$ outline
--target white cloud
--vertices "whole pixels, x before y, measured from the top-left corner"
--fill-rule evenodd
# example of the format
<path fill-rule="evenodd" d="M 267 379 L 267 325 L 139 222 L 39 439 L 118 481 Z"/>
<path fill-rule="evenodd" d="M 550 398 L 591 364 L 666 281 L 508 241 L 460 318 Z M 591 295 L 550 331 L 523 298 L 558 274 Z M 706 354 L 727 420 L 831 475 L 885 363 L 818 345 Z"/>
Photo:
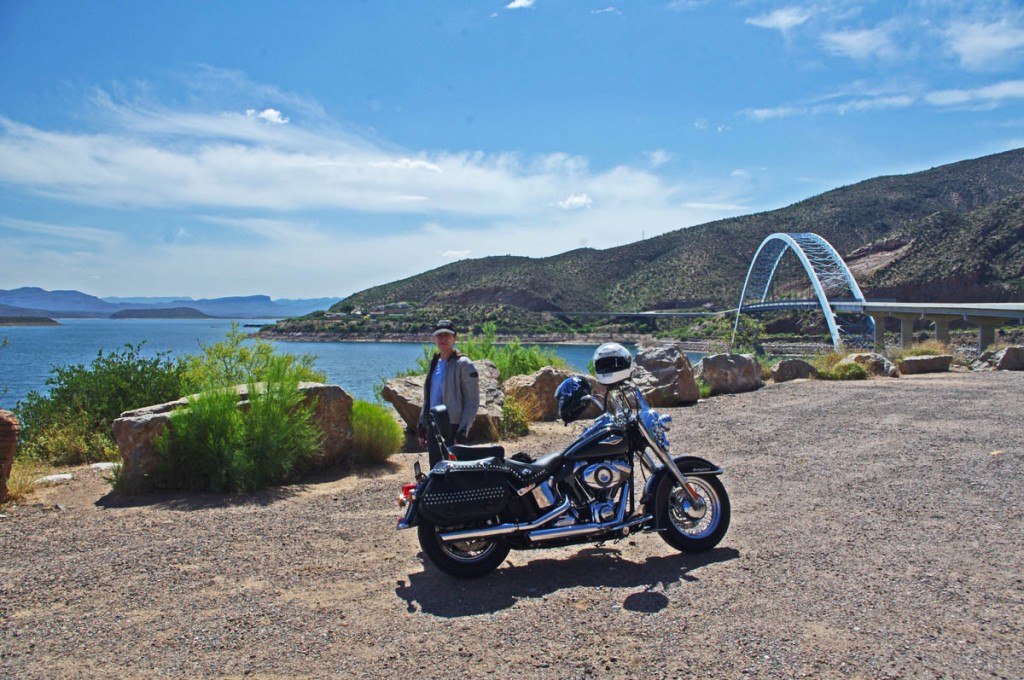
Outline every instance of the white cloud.
<path fill-rule="evenodd" d="M 958 57 L 965 68 L 972 69 L 981 69 L 1002 63 L 1016 56 L 1024 46 L 1024 26 L 1004 19 L 987 23 L 953 22 L 944 33 L 949 47 Z"/>
<path fill-rule="evenodd" d="M 1024 80 L 1012 80 L 972 89 L 953 89 L 930 92 L 925 98 L 932 105 L 943 107 L 978 107 L 989 108 L 997 106 L 1009 100 L 1024 99 Z"/>
<path fill-rule="evenodd" d="M 668 151 L 661 149 L 648 152 L 646 154 L 651 167 L 656 168 L 666 164 L 671 160 L 672 156 Z"/>
<path fill-rule="evenodd" d="M 850 97 L 815 103 L 750 109 L 744 112 L 747 117 L 756 121 L 763 121 L 804 116 L 829 115 L 844 115 L 848 113 L 907 108 L 913 105 L 918 99 L 913 95 L 904 93 L 872 96 Z"/>
<path fill-rule="evenodd" d="M 205 296 L 274 292 L 278 296 L 344 294 L 435 268 L 440 258 L 499 253 L 544 257 L 582 246 L 606 248 L 674 229 L 738 214 L 736 196 L 702 179 L 668 181 L 653 171 L 671 157 L 661 148 L 644 154 L 642 163 L 595 170 L 585 157 L 558 152 L 538 155 L 403 149 L 317 119 L 312 125 L 305 114 L 278 125 L 238 107 L 238 113 L 173 109 L 98 95 L 93 103 L 102 115 L 90 130 L 47 129 L 0 117 L 0 183 L 8 194 L 24 196 L 57 212 L 89 216 L 87 224 L 104 224 L 104 229 L 57 222 L 23 221 L 0 214 L 0 241 L 18 255 L 4 263 L 5 281 L 37 281 L 40 268 L 59 272 L 48 285 L 79 289 L 102 273 L 103 294 L 190 294 Z M 315 111 L 316 107 L 291 100 L 288 110 Z"/>
<path fill-rule="evenodd" d="M 571 210 L 583 208 L 588 208 L 592 205 L 593 201 L 590 196 L 585 193 L 580 194 L 574 194 L 569 196 L 563 200 L 558 202 L 557 205 L 564 210 Z"/>
<path fill-rule="evenodd" d="M 778 30 L 784 33 L 808 21 L 813 15 L 813 10 L 797 7 L 779 8 L 761 16 L 746 18 L 745 23 L 761 28 Z"/>
<path fill-rule="evenodd" d="M 610 6 L 605 8 L 597 10 L 593 10 L 591 13 L 595 15 L 605 14 L 609 14 L 622 15 L 622 12 L 613 6 Z"/>
<path fill-rule="evenodd" d="M 506 9 L 512 10 L 519 9 L 530 8 L 534 6 L 536 0 L 511 0 L 513 1 L 506 5 Z"/>
<path fill-rule="evenodd" d="M 254 109 L 248 109 L 245 114 L 249 117 L 255 117 L 268 123 L 275 124 L 285 124 L 289 122 L 288 118 L 282 115 L 280 111 L 272 108 L 268 108 L 258 112 Z"/>
<path fill-rule="evenodd" d="M 877 27 L 872 29 L 841 31 L 827 33 L 821 37 L 824 48 L 833 54 L 859 60 L 865 60 L 871 58 L 889 59 L 898 55 L 899 51 L 888 27 Z"/>
<path fill-rule="evenodd" d="M 447 250 L 440 253 L 440 258 L 448 260 L 460 260 L 469 258 L 472 254 L 472 250 Z"/>

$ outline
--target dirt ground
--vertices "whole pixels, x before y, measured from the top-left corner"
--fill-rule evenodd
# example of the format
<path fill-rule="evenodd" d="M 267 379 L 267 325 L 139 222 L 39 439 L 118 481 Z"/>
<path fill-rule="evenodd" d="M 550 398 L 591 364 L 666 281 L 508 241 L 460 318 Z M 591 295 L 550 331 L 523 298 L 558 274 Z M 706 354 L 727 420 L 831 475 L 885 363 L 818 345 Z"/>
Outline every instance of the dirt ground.
<path fill-rule="evenodd" d="M 151 496 L 125 500 L 113 497 L 99 473 L 83 468 L 73 481 L 43 490 L 19 506 L 0 508 L 0 677 L 452 677 L 693 677 L 1024 678 L 1024 373 L 989 372 L 941 374 L 845 383 L 800 381 L 671 410 L 673 452 L 699 454 L 723 466 L 733 505 L 732 527 L 719 548 L 698 557 L 677 554 L 654 533 L 605 544 L 514 553 L 494 574 L 477 580 L 458 582 L 424 563 L 413 531 L 396 531 L 397 493 L 419 455 L 403 454 L 384 470 L 323 479 L 249 496 Z M 508 451 L 548 452 L 565 446 L 579 428 L 547 423 L 526 438 L 507 444 Z"/>

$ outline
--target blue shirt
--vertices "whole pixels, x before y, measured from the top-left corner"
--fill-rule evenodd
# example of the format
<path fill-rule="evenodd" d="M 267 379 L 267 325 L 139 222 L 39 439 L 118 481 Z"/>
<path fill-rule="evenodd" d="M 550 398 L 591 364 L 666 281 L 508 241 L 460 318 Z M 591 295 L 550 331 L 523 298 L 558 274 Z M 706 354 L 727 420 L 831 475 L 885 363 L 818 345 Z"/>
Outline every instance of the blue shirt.
<path fill-rule="evenodd" d="M 430 407 L 437 406 L 443 404 L 442 397 L 442 391 L 447 360 L 439 359 L 431 376 Z"/>

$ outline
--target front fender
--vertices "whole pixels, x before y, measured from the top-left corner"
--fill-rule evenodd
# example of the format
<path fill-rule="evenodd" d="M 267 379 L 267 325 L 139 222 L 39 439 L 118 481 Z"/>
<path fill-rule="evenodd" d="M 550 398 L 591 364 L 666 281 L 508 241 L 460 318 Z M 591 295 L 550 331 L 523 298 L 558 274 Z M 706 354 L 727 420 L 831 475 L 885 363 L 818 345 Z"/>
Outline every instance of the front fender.
<path fill-rule="evenodd" d="M 709 475 L 719 475 L 723 474 L 723 469 L 707 460 L 696 456 L 678 456 L 673 459 L 680 471 L 686 476 Z M 654 512 L 657 491 L 662 479 L 666 475 L 671 474 L 666 466 L 660 466 L 648 480 L 640 503 L 647 508 L 647 512 L 656 516 Z"/>

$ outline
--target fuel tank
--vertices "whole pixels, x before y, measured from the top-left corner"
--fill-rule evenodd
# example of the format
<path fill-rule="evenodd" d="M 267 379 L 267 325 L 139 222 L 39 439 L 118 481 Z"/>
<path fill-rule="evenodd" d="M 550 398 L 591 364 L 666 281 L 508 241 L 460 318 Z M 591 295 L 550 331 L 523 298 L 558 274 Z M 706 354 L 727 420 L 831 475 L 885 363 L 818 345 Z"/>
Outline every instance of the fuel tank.
<path fill-rule="evenodd" d="M 585 460 L 612 457 L 622 457 L 628 453 L 628 440 L 625 430 L 615 424 L 611 417 L 602 415 L 575 440 L 563 453 L 563 457 L 567 460 Z"/>

